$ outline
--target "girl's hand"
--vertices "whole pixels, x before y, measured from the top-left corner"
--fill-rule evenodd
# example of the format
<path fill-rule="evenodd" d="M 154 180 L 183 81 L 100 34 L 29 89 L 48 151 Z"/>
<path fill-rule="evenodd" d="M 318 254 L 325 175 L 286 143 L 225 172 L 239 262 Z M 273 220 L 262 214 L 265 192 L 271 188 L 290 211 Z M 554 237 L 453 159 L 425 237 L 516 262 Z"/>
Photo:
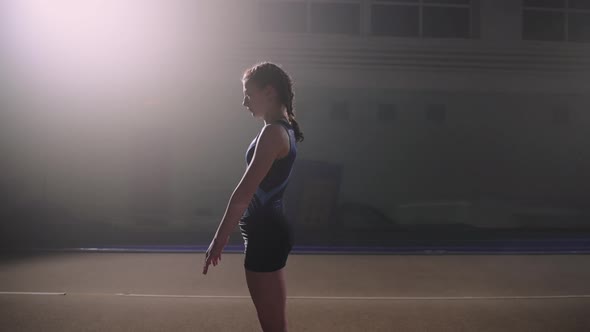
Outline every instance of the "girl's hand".
<path fill-rule="evenodd" d="M 221 260 L 221 254 L 224 248 L 228 241 L 229 238 L 221 239 L 215 237 L 212 241 L 206 253 L 205 262 L 203 269 L 203 274 L 207 274 L 208 268 L 212 262 L 215 267 Z"/>

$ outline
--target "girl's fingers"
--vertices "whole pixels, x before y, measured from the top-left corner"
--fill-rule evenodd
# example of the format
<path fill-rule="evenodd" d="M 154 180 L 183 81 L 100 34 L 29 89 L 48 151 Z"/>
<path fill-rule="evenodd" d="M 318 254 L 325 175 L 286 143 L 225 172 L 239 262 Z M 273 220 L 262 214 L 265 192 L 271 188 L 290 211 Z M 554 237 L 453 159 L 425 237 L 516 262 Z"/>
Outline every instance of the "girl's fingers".
<path fill-rule="evenodd" d="M 210 265 L 217 266 L 221 260 L 221 254 L 218 254 L 220 255 L 214 257 L 209 250 L 206 254 L 205 264 L 203 270 L 203 272 L 205 275 L 209 266 Z"/>
<path fill-rule="evenodd" d="M 208 268 L 208 267 L 211 263 L 211 259 L 210 257 L 206 259 L 205 263 L 205 267 Z"/>

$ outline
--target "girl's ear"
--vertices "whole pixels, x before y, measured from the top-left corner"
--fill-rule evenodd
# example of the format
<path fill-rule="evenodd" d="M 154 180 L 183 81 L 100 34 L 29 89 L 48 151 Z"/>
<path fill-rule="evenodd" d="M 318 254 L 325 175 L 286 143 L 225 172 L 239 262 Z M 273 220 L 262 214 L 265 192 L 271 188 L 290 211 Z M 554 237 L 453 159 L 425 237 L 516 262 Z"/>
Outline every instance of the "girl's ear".
<path fill-rule="evenodd" d="M 275 90 L 273 86 L 269 84 L 263 89 L 263 93 L 265 97 L 270 98 L 275 94 Z"/>

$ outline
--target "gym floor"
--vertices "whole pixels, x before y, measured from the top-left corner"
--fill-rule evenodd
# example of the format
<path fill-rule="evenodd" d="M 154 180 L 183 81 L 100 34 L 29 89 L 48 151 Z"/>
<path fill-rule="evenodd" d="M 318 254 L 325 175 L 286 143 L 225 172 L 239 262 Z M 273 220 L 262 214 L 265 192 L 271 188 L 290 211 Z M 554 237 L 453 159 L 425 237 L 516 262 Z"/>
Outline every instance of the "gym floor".
<path fill-rule="evenodd" d="M 587 331 L 590 324 L 590 254 L 475 254 L 471 255 L 313 254 L 290 254 L 286 269 L 288 295 L 287 310 L 289 331 L 536 331 Z M 248 292 L 243 267 L 244 253 L 224 252 L 219 266 L 210 266 L 207 276 L 202 274 L 204 252 L 56 252 L 4 253 L 0 258 L 0 328 L 9 331 L 261 331 L 254 306 Z"/>

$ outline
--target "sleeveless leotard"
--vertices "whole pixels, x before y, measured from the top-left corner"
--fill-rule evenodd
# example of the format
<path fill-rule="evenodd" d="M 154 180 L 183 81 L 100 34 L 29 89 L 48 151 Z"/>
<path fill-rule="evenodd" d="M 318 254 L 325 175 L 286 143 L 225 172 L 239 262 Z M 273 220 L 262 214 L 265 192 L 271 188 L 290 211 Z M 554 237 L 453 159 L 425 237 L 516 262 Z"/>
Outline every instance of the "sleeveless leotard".
<path fill-rule="evenodd" d="M 283 196 L 288 184 L 297 153 L 296 141 L 293 127 L 285 120 L 280 120 L 274 123 L 282 124 L 289 134 L 290 146 L 289 152 L 285 157 L 275 160 L 254 194 L 250 203 L 240 220 L 239 225 L 246 249 L 246 268 L 255 271 L 269 271 L 278 269 L 285 265 L 287 256 L 293 245 L 293 234 L 291 222 L 284 213 Z M 250 144 L 246 153 L 246 164 L 250 165 L 260 132 Z"/>

